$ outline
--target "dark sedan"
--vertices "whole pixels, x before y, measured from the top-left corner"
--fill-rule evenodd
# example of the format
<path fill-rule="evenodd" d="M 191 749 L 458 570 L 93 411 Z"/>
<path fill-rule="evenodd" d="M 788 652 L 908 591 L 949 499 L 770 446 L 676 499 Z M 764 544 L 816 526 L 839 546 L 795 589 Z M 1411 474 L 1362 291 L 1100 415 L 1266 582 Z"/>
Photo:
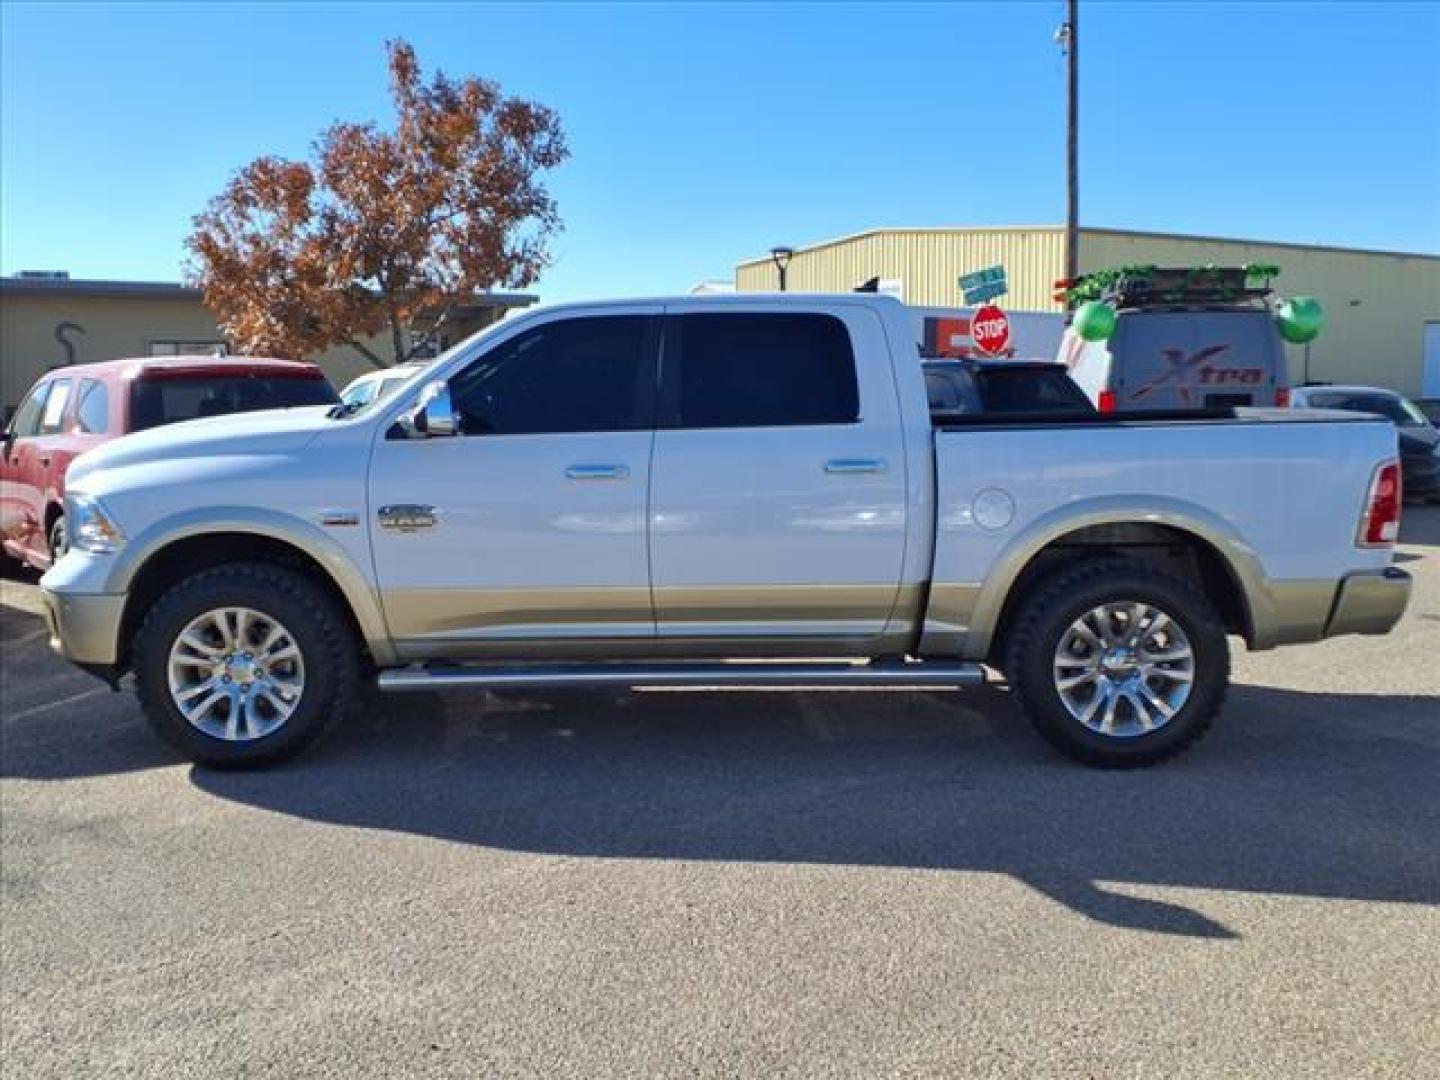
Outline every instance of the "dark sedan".
<path fill-rule="evenodd" d="M 1417 405 L 1398 393 L 1380 388 L 1331 386 L 1297 387 L 1292 393 L 1292 407 L 1336 409 L 1381 415 L 1393 421 L 1397 428 L 1404 494 L 1408 500 L 1440 502 L 1440 431 Z"/>

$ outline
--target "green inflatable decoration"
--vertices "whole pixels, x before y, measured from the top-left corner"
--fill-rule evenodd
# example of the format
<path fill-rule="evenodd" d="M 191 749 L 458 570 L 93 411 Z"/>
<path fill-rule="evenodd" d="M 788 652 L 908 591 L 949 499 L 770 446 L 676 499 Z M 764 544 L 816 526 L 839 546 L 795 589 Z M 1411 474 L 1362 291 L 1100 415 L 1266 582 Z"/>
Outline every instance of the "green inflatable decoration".
<path fill-rule="evenodd" d="M 1114 334 L 1116 323 L 1116 313 L 1108 304 L 1098 301 L 1087 301 L 1079 306 L 1075 313 L 1072 324 L 1077 334 L 1086 342 L 1096 342 L 1108 340 Z"/>
<path fill-rule="evenodd" d="M 1318 301 L 1311 297 L 1299 296 L 1281 303 L 1276 316 L 1279 333 L 1289 343 L 1304 344 L 1314 340 L 1320 334 L 1324 321 L 1324 312 Z"/>

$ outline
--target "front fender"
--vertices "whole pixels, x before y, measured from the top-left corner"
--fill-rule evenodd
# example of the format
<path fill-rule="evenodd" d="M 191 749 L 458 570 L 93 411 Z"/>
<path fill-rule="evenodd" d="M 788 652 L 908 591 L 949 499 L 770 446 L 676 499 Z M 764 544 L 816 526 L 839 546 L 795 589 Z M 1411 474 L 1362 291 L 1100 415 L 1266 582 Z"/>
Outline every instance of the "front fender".
<path fill-rule="evenodd" d="M 381 666 L 397 662 L 377 594 L 369 577 L 353 556 L 317 525 L 298 516 L 278 511 L 249 507 L 197 507 L 157 520 L 128 542 L 112 559 L 100 593 L 127 594 L 138 572 L 156 555 L 175 542 L 209 534 L 230 533 L 253 534 L 286 543 L 309 556 L 327 572 L 349 604 L 372 656 Z"/>

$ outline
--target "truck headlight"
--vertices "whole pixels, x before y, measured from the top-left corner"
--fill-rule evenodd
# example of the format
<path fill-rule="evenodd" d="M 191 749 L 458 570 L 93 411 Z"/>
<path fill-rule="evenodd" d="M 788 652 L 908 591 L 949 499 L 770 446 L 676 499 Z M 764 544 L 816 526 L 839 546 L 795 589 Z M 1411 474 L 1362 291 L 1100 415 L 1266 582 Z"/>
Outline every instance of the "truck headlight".
<path fill-rule="evenodd" d="M 94 554 L 107 554 L 117 552 L 125 541 L 124 534 L 112 520 L 98 501 L 88 495 L 76 494 L 67 499 L 67 510 L 70 547 Z"/>

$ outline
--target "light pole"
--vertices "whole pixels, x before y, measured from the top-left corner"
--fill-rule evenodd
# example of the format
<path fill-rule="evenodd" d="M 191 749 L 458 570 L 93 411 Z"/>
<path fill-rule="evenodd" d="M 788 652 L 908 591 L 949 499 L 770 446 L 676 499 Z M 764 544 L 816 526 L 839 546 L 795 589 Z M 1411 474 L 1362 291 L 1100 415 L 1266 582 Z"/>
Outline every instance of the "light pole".
<path fill-rule="evenodd" d="M 1067 192 L 1065 277 L 1072 282 L 1079 277 L 1078 252 L 1078 0 L 1067 0 L 1067 19 L 1055 32 L 1054 39 L 1060 46 L 1067 60 Z"/>
<path fill-rule="evenodd" d="M 771 249 L 771 258 L 777 268 L 778 274 L 779 292 L 787 291 L 787 267 L 794 253 L 794 249 L 787 246 L 778 246 Z"/>

